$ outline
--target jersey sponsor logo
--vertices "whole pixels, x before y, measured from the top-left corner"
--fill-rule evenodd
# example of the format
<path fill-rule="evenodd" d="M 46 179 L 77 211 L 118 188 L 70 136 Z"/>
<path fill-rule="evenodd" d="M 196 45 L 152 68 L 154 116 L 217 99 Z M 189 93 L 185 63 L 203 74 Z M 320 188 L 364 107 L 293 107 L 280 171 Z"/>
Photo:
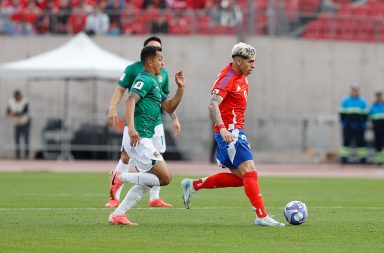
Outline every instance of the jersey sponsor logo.
<path fill-rule="evenodd" d="M 139 81 L 135 83 L 133 87 L 134 88 L 140 90 L 141 90 L 144 84 L 143 82 Z"/>
<path fill-rule="evenodd" d="M 163 77 L 160 75 L 158 75 L 157 78 L 160 83 L 163 81 Z"/>
<path fill-rule="evenodd" d="M 240 86 L 238 85 L 236 90 L 237 92 L 241 90 Z"/>
<path fill-rule="evenodd" d="M 125 77 L 125 73 L 123 73 L 119 80 L 122 81 L 124 78 Z"/>

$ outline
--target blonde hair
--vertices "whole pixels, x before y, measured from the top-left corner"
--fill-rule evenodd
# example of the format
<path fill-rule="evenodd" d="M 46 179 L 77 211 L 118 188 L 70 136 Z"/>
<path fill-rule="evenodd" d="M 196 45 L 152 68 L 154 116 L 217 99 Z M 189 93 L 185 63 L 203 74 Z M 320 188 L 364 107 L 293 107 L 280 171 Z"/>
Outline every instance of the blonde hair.
<path fill-rule="evenodd" d="M 236 57 L 237 56 L 248 59 L 249 58 L 256 55 L 256 49 L 253 47 L 249 45 L 242 42 L 238 42 L 240 43 L 235 44 L 232 50 L 232 58 Z"/>

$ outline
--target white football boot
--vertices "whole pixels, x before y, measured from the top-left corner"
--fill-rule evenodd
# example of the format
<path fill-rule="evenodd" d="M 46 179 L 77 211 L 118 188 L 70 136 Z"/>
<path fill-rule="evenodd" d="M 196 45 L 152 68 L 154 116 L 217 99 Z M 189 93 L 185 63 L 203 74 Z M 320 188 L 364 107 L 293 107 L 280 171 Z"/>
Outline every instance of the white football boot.
<path fill-rule="evenodd" d="M 182 197 L 184 204 L 187 209 L 190 209 L 191 207 L 191 203 L 192 197 L 193 195 L 196 191 L 193 186 L 193 180 L 191 179 L 183 179 L 181 182 L 181 186 L 183 190 L 183 194 Z"/>
<path fill-rule="evenodd" d="M 270 226 L 279 227 L 283 227 L 286 225 L 283 223 L 281 223 L 275 220 L 269 216 L 267 215 L 266 217 L 262 218 L 256 218 L 255 223 L 258 226 Z"/>

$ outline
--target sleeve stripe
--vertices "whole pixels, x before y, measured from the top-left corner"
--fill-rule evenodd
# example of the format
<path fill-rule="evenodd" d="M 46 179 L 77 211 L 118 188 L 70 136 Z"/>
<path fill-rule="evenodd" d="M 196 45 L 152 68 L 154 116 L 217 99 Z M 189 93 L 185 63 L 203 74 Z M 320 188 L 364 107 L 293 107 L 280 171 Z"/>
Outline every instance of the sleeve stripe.
<path fill-rule="evenodd" d="M 232 78 L 234 73 L 233 72 L 233 71 L 229 72 L 228 72 L 223 80 L 219 85 L 219 89 L 220 88 L 224 89 L 227 85 L 228 83 L 231 79 Z"/>

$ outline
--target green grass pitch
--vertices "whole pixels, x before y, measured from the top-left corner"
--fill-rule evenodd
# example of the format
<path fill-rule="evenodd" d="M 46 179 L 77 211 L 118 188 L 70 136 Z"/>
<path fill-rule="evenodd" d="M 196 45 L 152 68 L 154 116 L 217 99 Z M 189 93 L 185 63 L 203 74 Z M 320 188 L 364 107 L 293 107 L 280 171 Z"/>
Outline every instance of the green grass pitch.
<path fill-rule="evenodd" d="M 107 200 L 108 178 L 107 174 L 87 173 L 0 173 L 0 252 L 143 252 L 191 252 L 218 253 L 231 252 L 237 253 L 266 252 L 384 252 L 384 180 L 354 179 L 298 178 L 259 177 L 260 182 L 267 210 L 277 219 L 286 223 L 282 213 L 284 205 L 291 200 L 301 200 L 307 204 L 310 216 L 308 221 L 299 226 L 288 225 L 282 228 L 257 227 L 253 225 L 254 217 L 242 188 L 203 190 L 197 193 L 192 202 L 192 209 L 186 210 L 182 206 L 180 182 L 183 177 L 175 176 L 171 185 L 162 188 L 161 197 L 175 206 L 171 209 L 150 209 L 146 207 L 148 195 L 127 215 L 131 220 L 141 225 L 134 227 L 107 225 L 107 218 L 111 210 L 102 207 Z"/>

